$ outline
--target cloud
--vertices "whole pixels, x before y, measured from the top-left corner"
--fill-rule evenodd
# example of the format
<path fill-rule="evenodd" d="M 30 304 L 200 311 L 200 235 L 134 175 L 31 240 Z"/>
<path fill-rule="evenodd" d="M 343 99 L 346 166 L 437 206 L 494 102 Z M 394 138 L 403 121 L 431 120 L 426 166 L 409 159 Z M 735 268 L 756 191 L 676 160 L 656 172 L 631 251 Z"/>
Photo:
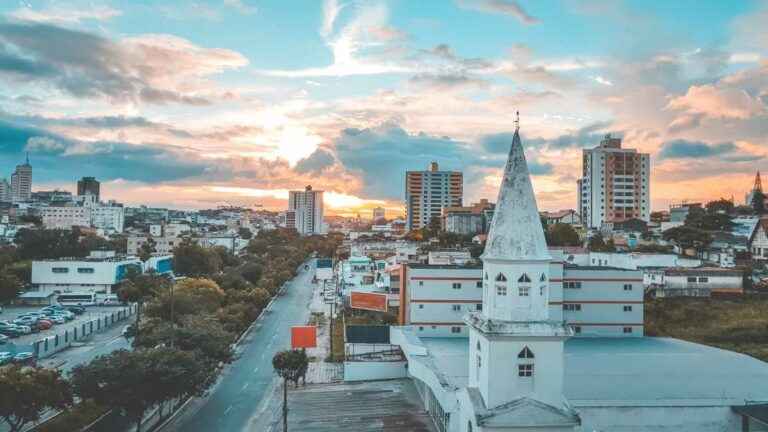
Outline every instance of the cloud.
<path fill-rule="evenodd" d="M 47 83 L 76 97 L 104 98 L 114 103 L 136 103 L 143 102 L 155 104 L 175 103 L 193 105 L 211 104 L 210 96 L 215 87 L 205 78 L 211 75 L 246 65 L 247 61 L 241 54 L 225 49 L 211 49 L 199 47 L 184 39 L 168 35 L 147 35 L 114 41 L 91 33 L 63 28 L 48 24 L 0 22 L 0 73 L 18 81 Z"/>
<path fill-rule="evenodd" d="M 257 7 L 249 4 L 243 0 L 224 0 L 223 2 L 225 6 L 227 6 L 236 9 L 238 12 L 246 14 L 254 14 L 258 11 Z"/>
<path fill-rule="evenodd" d="M 63 152 L 67 147 L 61 142 L 49 137 L 40 136 L 29 137 L 25 150 L 30 152 L 53 153 Z"/>
<path fill-rule="evenodd" d="M 323 4 L 323 19 L 322 24 L 320 30 L 320 34 L 325 38 L 329 37 L 333 33 L 334 24 L 343 6 L 339 5 L 338 0 L 325 0 Z"/>
<path fill-rule="evenodd" d="M 541 21 L 528 14 L 520 5 L 518 1 L 512 0 L 458 0 L 457 3 L 462 8 L 472 9 L 485 12 L 502 14 L 514 17 L 524 24 L 537 24 Z"/>
<path fill-rule="evenodd" d="M 85 20 L 106 21 L 118 16 L 122 15 L 122 11 L 106 6 L 98 6 L 92 5 L 89 7 L 57 7 L 41 10 L 35 10 L 30 7 L 23 7 L 9 13 L 8 16 L 18 20 L 42 23 L 61 24 L 76 24 Z"/>
<path fill-rule="evenodd" d="M 660 160 L 673 159 L 696 159 L 718 157 L 733 162 L 738 162 L 758 160 L 765 157 L 762 155 L 749 153 L 740 149 L 737 145 L 732 142 L 727 142 L 715 144 L 709 144 L 699 141 L 691 141 L 680 139 L 664 143 L 660 149 L 658 156 Z"/>
<path fill-rule="evenodd" d="M 673 110 L 678 110 L 693 115 L 699 114 L 714 118 L 723 118 L 746 119 L 766 113 L 766 107 L 761 100 L 752 96 L 742 89 L 730 87 L 721 87 L 710 84 L 696 86 L 691 86 L 685 95 L 673 98 L 666 108 Z"/>
<path fill-rule="evenodd" d="M 308 157 L 298 161 L 294 168 L 298 173 L 318 173 L 333 165 L 335 161 L 333 154 L 327 150 L 319 148 Z"/>
<path fill-rule="evenodd" d="M 482 79 L 459 73 L 455 74 L 440 74 L 425 73 L 418 74 L 410 78 L 410 83 L 430 90 L 439 91 L 446 91 L 460 89 L 483 87 L 488 86 L 488 82 Z"/>

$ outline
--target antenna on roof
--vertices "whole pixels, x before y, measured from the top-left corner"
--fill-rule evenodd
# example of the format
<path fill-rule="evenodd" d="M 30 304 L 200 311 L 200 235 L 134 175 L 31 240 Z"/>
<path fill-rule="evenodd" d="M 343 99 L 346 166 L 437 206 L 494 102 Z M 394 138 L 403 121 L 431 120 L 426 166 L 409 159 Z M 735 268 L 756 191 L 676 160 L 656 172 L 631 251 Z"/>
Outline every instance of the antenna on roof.
<path fill-rule="evenodd" d="M 29 165 L 29 153 L 27 150 L 26 155 L 26 165 Z"/>
<path fill-rule="evenodd" d="M 516 114 L 516 118 L 515 123 L 514 121 L 516 127 L 516 131 L 519 131 L 520 121 L 519 111 L 517 111 Z"/>

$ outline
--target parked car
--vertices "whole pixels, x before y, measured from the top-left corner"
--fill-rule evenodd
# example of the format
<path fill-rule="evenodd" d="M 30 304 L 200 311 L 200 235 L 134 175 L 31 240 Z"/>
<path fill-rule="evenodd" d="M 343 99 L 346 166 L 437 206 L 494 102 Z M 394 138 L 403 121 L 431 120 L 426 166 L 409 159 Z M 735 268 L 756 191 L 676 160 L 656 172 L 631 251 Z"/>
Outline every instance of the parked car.
<path fill-rule="evenodd" d="M 36 363 L 35 355 L 31 352 L 21 352 L 14 355 L 12 360 L 14 363 L 28 365 L 33 367 Z"/>
<path fill-rule="evenodd" d="M 28 325 L 16 325 L 16 328 L 21 332 L 24 334 L 28 334 L 32 333 L 32 327 Z"/>
<path fill-rule="evenodd" d="M 48 316 L 47 319 L 48 320 L 56 324 L 62 324 L 66 323 L 66 319 L 63 316 L 59 315 L 50 315 L 52 316 Z"/>
<path fill-rule="evenodd" d="M 25 317 L 19 318 L 13 321 L 13 324 L 18 325 L 23 325 L 30 326 L 34 324 L 38 321 L 40 317 L 26 316 L 28 317 Z"/>
<path fill-rule="evenodd" d="M 75 319 L 75 314 L 69 311 L 63 310 L 62 310 L 55 313 L 57 315 L 63 316 L 67 321 L 71 321 Z"/>
<path fill-rule="evenodd" d="M 7 336 L 0 334 L 0 345 L 2 345 L 6 344 L 9 340 L 10 338 Z"/>
<path fill-rule="evenodd" d="M 22 334 L 17 328 L 13 327 L 0 327 L 0 334 L 4 335 L 10 338 L 15 338 L 21 336 Z"/>
<path fill-rule="evenodd" d="M 10 363 L 13 359 L 13 354 L 9 352 L 0 352 L 0 365 L 4 365 Z"/>
<path fill-rule="evenodd" d="M 76 315 L 81 315 L 85 313 L 86 311 L 85 307 L 79 306 L 70 306 L 65 309 L 75 314 Z"/>
<path fill-rule="evenodd" d="M 53 327 L 54 323 L 46 319 L 42 319 L 37 322 L 37 329 L 40 330 L 47 330 Z"/>

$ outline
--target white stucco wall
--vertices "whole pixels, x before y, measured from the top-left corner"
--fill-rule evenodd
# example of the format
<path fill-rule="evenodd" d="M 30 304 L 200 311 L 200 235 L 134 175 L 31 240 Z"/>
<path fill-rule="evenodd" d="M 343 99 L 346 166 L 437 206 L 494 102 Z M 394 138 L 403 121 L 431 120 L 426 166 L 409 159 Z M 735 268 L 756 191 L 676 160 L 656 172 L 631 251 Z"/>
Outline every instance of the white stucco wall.
<path fill-rule="evenodd" d="M 407 377 L 407 362 L 403 361 L 386 361 L 378 362 L 356 361 L 348 362 L 344 362 L 344 381 L 359 381 L 380 380 L 402 378 Z"/>
<path fill-rule="evenodd" d="M 741 431 L 741 421 L 739 416 L 731 411 L 730 407 L 725 406 L 715 407 L 575 407 L 582 420 L 581 432 L 731 432 Z"/>

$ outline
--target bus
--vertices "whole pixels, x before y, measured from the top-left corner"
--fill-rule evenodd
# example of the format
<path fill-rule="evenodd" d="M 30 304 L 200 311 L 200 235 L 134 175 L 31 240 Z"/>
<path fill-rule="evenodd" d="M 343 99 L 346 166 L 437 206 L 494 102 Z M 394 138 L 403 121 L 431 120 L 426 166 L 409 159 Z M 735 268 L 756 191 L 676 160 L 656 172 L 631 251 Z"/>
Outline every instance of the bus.
<path fill-rule="evenodd" d="M 92 306 L 97 304 L 97 295 L 94 293 L 65 293 L 59 295 L 57 299 L 58 303 L 63 306 Z"/>

